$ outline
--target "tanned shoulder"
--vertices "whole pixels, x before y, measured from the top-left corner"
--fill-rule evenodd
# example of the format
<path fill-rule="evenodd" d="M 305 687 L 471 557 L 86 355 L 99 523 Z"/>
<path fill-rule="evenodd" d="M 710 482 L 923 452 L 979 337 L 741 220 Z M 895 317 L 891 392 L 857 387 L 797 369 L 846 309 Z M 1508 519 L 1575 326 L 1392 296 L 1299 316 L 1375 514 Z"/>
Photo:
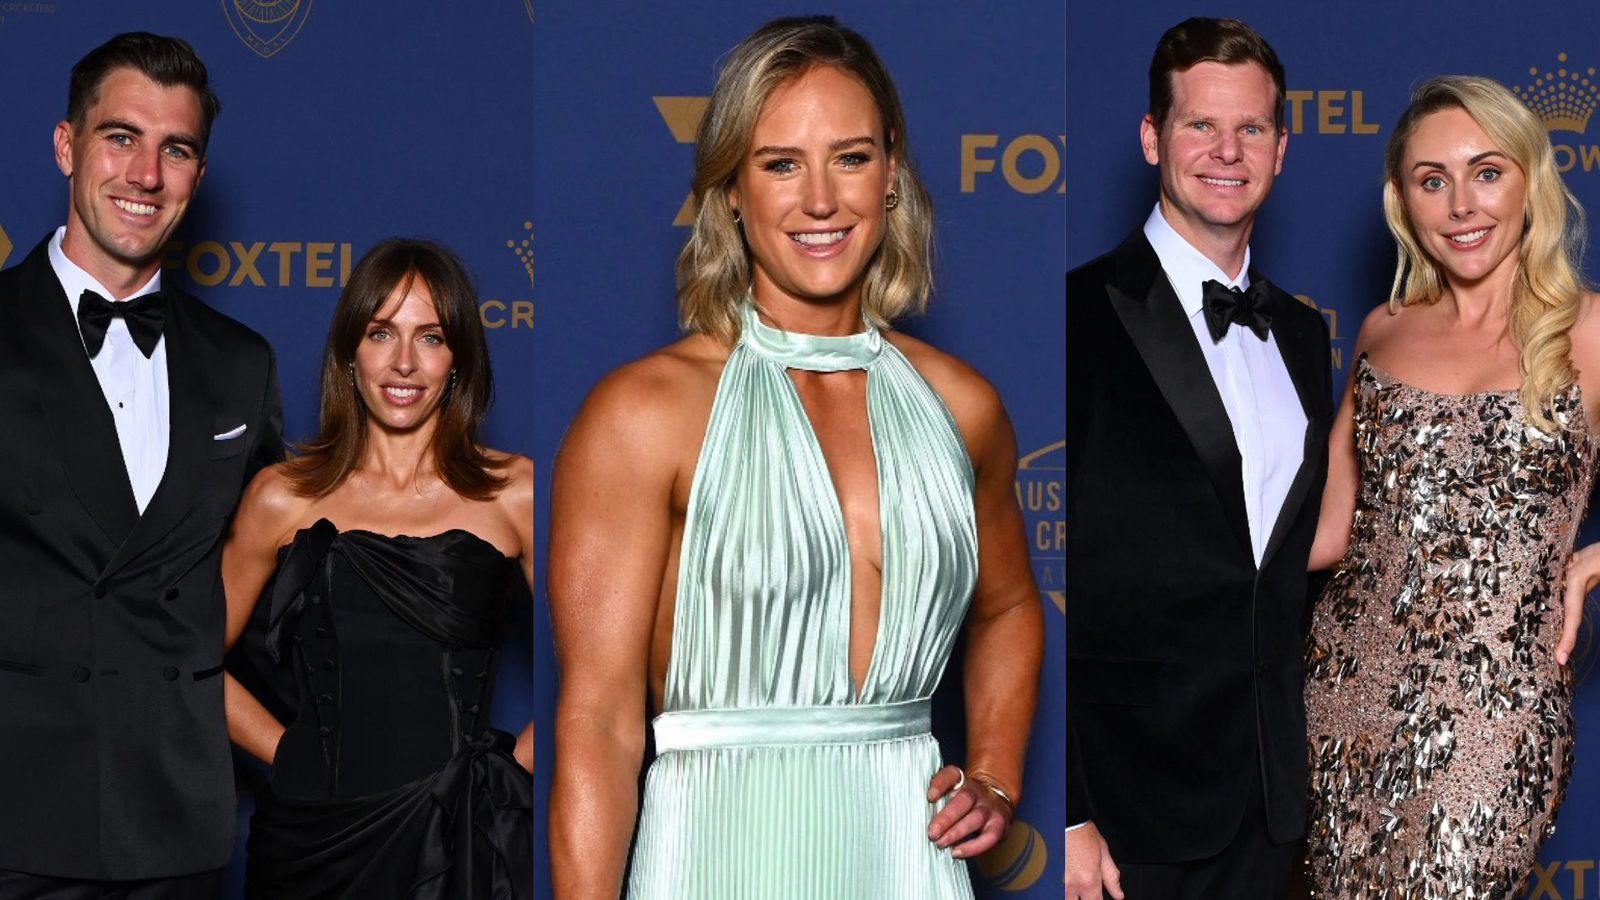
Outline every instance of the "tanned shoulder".
<path fill-rule="evenodd" d="M 903 353 L 912 365 L 943 399 L 961 431 L 974 458 L 981 458 L 985 447 L 997 428 L 1009 425 L 999 394 L 990 382 L 967 363 L 918 339 L 902 333 L 887 333 L 888 339 Z"/>
<path fill-rule="evenodd" d="M 283 464 L 279 463 L 260 470 L 246 488 L 241 497 L 235 518 L 234 530 L 248 529 L 253 534 L 271 537 L 274 547 L 289 543 L 297 529 L 302 526 L 315 499 L 298 493 Z"/>

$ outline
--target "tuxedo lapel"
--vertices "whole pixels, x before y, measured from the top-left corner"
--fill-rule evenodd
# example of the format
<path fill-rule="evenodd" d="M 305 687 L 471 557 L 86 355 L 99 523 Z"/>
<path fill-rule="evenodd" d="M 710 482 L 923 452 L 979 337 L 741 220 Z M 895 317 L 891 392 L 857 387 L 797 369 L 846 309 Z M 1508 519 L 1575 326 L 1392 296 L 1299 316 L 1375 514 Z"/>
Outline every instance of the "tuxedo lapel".
<path fill-rule="evenodd" d="M 1324 450 L 1319 445 L 1325 438 L 1320 423 L 1322 419 L 1322 403 L 1318 396 L 1321 381 L 1317 368 L 1325 362 L 1323 348 L 1319 347 L 1320 330 L 1313 327 L 1307 316 L 1290 316 L 1285 305 L 1300 302 L 1281 290 L 1273 286 L 1273 312 L 1271 330 L 1307 420 L 1303 441 L 1302 460 L 1276 519 L 1263 554 L 1262 567 L 1266 565 L 1286 538 L 1306 499 L 1317 468 L 1314 462 Z M 1260 276 L 1251 272 L 1252 281 Z"/>
<path fill-rule="evenodd" d="M 40 407 L 53 441 L 55 456 L 60 459 L 77 498 L 113 546 L 121 545 L 134 527 L 139 515 L 112 415 L 85 350 L 67 298 L 49 262 L 47 242 L 40 245 L 19 265 L 22 288 L 14 311 L 24 336 L 19 342 L 28 356 L 27 367 L 34 377 Z"/>
<path fill-rule="evenodd" d="M 208 428 L 211 424 L 208 384 L 198 335 L 180 297 L 170 297 L 163 335 L 166 345 L 167 378 L 169 393 L 169 431 L 168 454 L 162 478 L 145 511 L 108 567 L 108 574 L 127 561 L 133 559 L 170 532 L 188 513 L 204 474 L 213 441 Z"/>
<path fill-rule="evenodd" d="M 1108 285 L 1107 292 L 1113 307 L 1169 407 L 1179 421 L 1206 470 L 1228 522 L 1244 548 L 1252 547 L 1242 485 L 1241 459 L 1228 415 L 1193 331 L 1155 253 L 1144 236 L 1138 232 L 1115 251 L 1118 284 Z"/>

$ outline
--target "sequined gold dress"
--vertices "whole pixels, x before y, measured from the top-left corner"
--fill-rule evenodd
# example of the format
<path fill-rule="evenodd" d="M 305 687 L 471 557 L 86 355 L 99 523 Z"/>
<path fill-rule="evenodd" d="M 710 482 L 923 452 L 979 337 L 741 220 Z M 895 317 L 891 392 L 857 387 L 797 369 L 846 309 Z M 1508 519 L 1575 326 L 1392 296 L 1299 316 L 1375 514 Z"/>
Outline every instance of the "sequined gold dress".
<path fill-rule="evenodd" d="M 1315 610 L 1309 640 L 1306 696 L 1311 774 L 1311 814 L 1307 863 L 1317 897 L 1375 900 L 1458 900 L 1512 897 L 1553 828 L 1570 769 L 1572 736 L 1570 675 L 1553 658 L 1563 619 L 1563 576 L 1594 476 L 1597 439 L 1589 433 L 1576 385 L 1558 394 L 1548 412 L 1571 429 L 1544 435 L 1529 423 L 1516 390 L 1445 396 L 1405 385 L 1360 357 L 1355 374 L 1355 437 L 1359 484 L 1350 548 Z"/>

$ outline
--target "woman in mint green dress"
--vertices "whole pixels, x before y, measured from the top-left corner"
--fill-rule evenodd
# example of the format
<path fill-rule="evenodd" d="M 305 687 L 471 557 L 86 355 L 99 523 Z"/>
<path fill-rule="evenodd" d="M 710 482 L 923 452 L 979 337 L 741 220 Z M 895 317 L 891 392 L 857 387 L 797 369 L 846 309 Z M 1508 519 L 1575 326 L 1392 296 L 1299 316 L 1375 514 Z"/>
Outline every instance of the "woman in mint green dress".
<path fill-rule="evenodd" d="M 893 84 L 865 39 L 825 18 L 770 22 L 734 49 L 723 64 L 696 142 L 695 225 L 678 261 L 679 313 L 688 337 L 610 374 L 594 390 L 570 429 L 556 466 L 550 546 L 549 595 L 562 674 L 549 837 L 557 898 L 617 898 L 657 899 L 952 900 L 973 896 L 963 860 L 994 846 L 1010 822 L 1019 792 L 1042 649 L 1042 609 L 1029 567 L 1013 487 L 1016 441 L 995 391 L 966 365 L 888 327 L 896 317 L 921 310 L 929 290 L 930 203 L 909 162 L 900 105 Z M 929 702 L 963 625 L 968 736 L 965 769 L 947 763 L 929 730 Z M 640 808 L 636 783 L 645 748 L 648 696 L 655 751 Z"/>

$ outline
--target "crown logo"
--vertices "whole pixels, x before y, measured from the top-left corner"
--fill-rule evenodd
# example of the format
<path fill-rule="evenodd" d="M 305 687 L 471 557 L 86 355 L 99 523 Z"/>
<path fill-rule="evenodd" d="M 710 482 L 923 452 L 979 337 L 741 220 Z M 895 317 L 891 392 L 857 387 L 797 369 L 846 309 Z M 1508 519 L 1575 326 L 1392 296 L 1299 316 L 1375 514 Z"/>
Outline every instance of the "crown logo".
<path fill-rule="evenodd" d="M 1530 67 L 1528 72 L 1535 80 L 1528 86 L 1515 85 L 1512 90 L 1545 124 L 1548 131 L 1585 132 L 1591 116 L 1600 105 L 1600 85 L 1595 82 L 1596 69 L 1592 66 L 1581 72 L 1577 69 L 1562 66 L 1553 71 L 1542 71 L 1537 67 Z M 1557 58 L 1559 63 L 1567 63 L 1568 55 L 1562 51 Z"/>
<path fill-rule="evenodd" d="M 531 247 L 532 239 L 531 231 L 533 226 L 531 221 L 525 221 L 522 228 L 529 234 L 519 241 L 513 238 L 506 241 L 506 247 L 513 251 L 521 264 L 528 278 L 531 290 L 534 285 L 534 261 Z"/>

